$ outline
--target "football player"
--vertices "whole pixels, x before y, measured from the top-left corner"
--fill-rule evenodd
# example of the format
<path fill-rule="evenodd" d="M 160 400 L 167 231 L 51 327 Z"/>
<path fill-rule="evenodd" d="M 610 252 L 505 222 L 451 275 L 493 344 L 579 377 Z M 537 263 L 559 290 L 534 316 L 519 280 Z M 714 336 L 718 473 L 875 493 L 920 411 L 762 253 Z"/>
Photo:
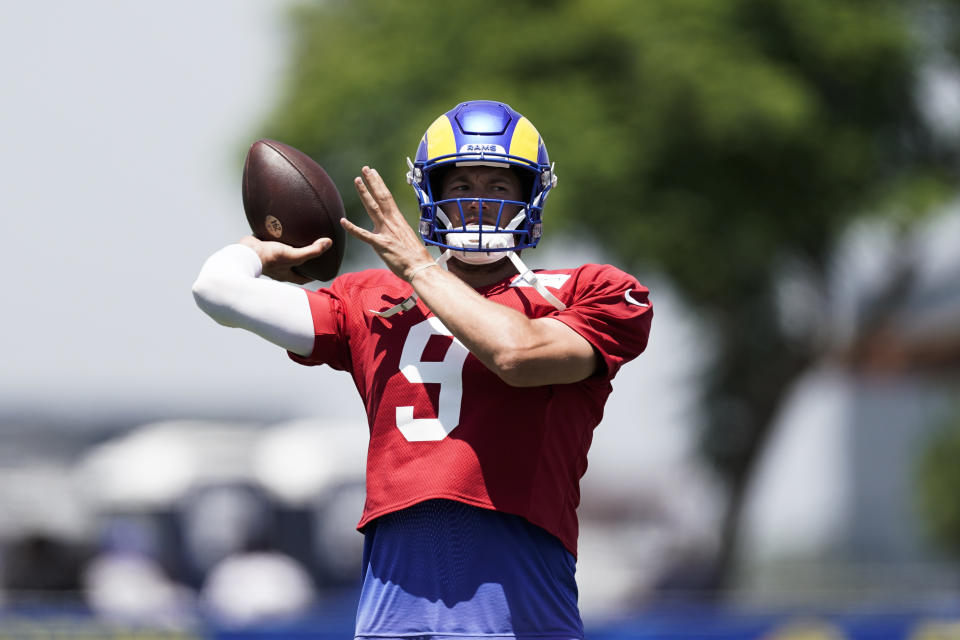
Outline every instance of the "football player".
<path fill-rule="evenodd" d="M 248 237 L 213 254 L 205 263 L 192 290 L 199 306 L 221 324 L 245 328 L 286 349 L 295 362 L 349 371 L 366 407 L 370 436 L 366 474 L 366 503 L 358 527 L 365 535 L 361 593 L 355 631 L 357 637 L 496 637 L 583 638 L 575 578 L 578 526 L 579 481 L 586 469 L 588 449 L 618 368 L 645 350 L 652 318 L 647 289 L 633 277 L 607 264 L 532 272 L 522 263 L 520 252 L 540 242 L 542 208 L 557 179 L 541 137 L 530 121 L 500 101 L 462 102 L 429 125 L 406 176 L 420 203 L 419 235 L 409 226 L 377 171 L 365 166 L 354 184 L 373 225 L 370 231 L 344 220 L 346 230 L 375 249 L 387 268 L 343 274 L 316 292 L 257 277 L 303 283 L 291 268 L 327 250 L 329 239 L 300 249 Z M 443 253 L 435 260 L 426 247 L 439 247 Z"/>

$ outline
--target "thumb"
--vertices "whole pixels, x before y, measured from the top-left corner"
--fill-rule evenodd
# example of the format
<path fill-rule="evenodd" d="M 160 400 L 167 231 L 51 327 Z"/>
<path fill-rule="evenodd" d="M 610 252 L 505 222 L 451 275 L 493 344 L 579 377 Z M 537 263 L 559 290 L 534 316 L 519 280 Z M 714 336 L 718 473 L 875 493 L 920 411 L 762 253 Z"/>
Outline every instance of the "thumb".
<path fill-rule="evenodd" d="M 331 238 L 325 237 L 321 237 L 314 241 L 314 242 L 310 247 L 315 249 L 322 253 L 332 247 L 333 242 Z"/>
<path fill-rule="evenodd" d="M 317 256 L 330 249 L 333 243 L 331 238 L 321 237 L 310 244 L 295 250 L 297 259 L 303 258 L 304 259 Z"/>

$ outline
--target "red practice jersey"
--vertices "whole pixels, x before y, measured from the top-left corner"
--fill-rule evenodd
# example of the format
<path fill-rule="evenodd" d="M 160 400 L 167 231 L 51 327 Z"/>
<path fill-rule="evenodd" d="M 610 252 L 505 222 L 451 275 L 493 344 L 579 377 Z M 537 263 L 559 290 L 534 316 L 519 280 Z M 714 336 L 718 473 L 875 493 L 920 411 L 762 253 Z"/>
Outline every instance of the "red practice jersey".
<path fill-rule="evenodd" d="M 394 306 L 412 294 L 412 286 L 383 268 L 341 275 L 327 288 L 308 293 L 316 333 L 314 349 L 309 358 L 290 354 L 295 361 L 308 365 L 325 364 L 351 373 L 365 405 L 370 431 L 366 476 L 366 502 L 359 528 L 378 517 L 429 499 L 448 499 L 521 516 L 558 537 L 575 556 L 578 530 L 579 481 L 587 468 L 587 452 L 611 388 L 611 381 L 621 365 L 642 353 L 647 343 L 652 315 L 647 289 L 627 274 L 611 266 L 589 264 L 576 269 L 536 271 L 539 278 L 568 308 L 560 312 L 531 287 L 515 277 L 478 290 L 483 297 L 517 310 L 531 318 L 552 317 L 574 329 L 593 346 L 603 362 L 598 373 L 578 383 L 523 388 L 508 386 L 464 348 L 421 301 L 412 309 L 383 319 L 374 313 Z"/>

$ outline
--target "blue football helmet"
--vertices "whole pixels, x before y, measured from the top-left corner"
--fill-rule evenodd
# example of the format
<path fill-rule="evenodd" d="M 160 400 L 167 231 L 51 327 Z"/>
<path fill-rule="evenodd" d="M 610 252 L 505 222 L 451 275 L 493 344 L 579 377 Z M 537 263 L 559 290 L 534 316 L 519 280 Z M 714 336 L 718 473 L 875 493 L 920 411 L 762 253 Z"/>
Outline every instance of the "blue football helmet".
<path fill-rule="evenodd" d="M 500 259 L 505 253 L 536 246 L 542 234 L 541 216 L 546 196 L 558 182 L 544 144 L 538 132 L 529 120 L 504 103 L 484 100 L 476 100 L 462 103 L 435 120 L 426 131 L 420 143 L 414 160 L 408 159 L 407 181 L 412 185 L 420 205 L 419 231 L 424 243 L 450 250 L 463 261 L 481 263 Z M 450 167 L 472 165 L 510 168 L 519 175 L 524 195 L 524 201 L 468 198 L 438 199 L 443 174 Z M 448 211 L 460 209 L 459 220 L 464 220 L 463 209 L 470 202 L 478 203 L 486 210 L 496 211 L 496 224 L 452 224 Z"/>

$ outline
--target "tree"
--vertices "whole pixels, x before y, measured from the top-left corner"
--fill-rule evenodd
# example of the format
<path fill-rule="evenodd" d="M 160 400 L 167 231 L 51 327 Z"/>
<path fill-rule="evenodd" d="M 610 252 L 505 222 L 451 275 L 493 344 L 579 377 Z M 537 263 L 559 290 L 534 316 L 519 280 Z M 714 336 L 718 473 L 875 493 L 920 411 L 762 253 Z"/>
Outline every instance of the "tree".
<path fill-rule="evenodd" d="M 957 498 L 960 487 L 960 464 L 956 464 L 960 456 L 960 407 L 940 424 L 939 428 L 931 435 L 920 452 L 916 472 L 916 482 L 921 514 L 928 534 L 937 545 L 953 557 L 960 557 L 960 503 Z"/>
<path fill-rule="evenodd" d="M 939 27 L 952 25 L 949 4 L 848 0 L 684 0 L 633 2 L 629 0 L 453 1 L 441 4 L 413 0 L 331 0 L 299 6 L 293 14 L 294 45 L 287 87 L 262 133 L 288 142 L 321 159 L 337 182 L 345 186 L 363 163 L 381 167 L 385 176 L 403 176 L 399 158 L 413 154 L 415 142 L 435 116 L 463 99 L 494 97 L 512 104 L 537 124 L 557 165 L 563 187 L 552 196 L 546 225 L 593 236 L 629 266 L 654 268 L 666 274 L 710 327 L 717 347 L 703 389 L 702 452 L 725 480 L 731 498 L 723 532 L 725 543 L 710 587 L 723 587 L 737 533 L 740 505 L 777 410 L 791 382 L 816 358 L 817 295 L 801 308 L 806 323 L 785 315 L 776 293 L 785 274 L 804 279 L 810 291 L 822 291 L 828 261 L 838 235 L 858 216 L 887 215 L 907 224 L 953 188 L 954 149 L 931 134 L 914 98 L 918 72 L 929 52 L 920 24 L 929 11 L 942 11 Z M 406 212 L 417 210 L 398 179 L 392 186 Z"/>

